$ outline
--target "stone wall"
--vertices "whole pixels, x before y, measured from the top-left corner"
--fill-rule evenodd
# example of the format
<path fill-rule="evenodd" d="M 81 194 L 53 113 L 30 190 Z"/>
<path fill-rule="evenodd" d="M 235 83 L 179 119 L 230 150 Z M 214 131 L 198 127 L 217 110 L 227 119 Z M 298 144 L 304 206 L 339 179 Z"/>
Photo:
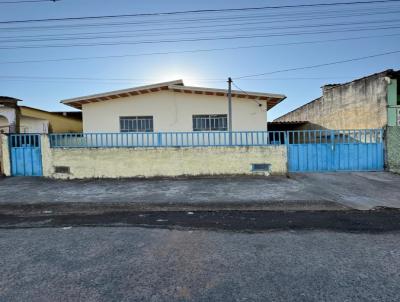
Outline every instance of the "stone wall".
<path fill-rule="evenodd" d="M 387 150 L 386 151 L 386 161 L 388 170 L 392 172 L 400 173 L 400 127 L 398 126 L 394 126 L 392 127 L 387 127 L 386 136 L 387 136 L 386 145 Z"/>

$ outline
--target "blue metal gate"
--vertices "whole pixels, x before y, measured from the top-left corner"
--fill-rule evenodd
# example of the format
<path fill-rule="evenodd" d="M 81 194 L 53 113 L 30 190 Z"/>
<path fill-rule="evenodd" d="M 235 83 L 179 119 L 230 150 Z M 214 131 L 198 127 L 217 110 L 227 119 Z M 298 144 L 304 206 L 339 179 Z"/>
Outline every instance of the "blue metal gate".
<path fill-rule="evenodd" d="M 380 171 L 384 169 L 384 154 L 383 133 L 383 129 L 369 129 L 367 130 L 320 130 L 288 131 L 287 136 L 288 152 L 289 172 L 313 172 L 336 171 Z"/>
<path fill-rule="evenodd" d="M 11 134 L 9 137 L 9 142 L 11 157 L 11 172 L 12 176 L 42 176 L 41 144 L 39 134 Z"/>

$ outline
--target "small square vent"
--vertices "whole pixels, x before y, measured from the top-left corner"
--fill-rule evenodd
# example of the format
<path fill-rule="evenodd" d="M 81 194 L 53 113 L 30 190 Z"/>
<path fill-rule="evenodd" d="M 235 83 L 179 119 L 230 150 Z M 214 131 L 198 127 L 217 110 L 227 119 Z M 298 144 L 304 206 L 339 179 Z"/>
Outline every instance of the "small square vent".
<path fill-rule="evenodd" d="M 70 167 L 66 166 L 56 166 L 54 167 L 55 173 L 67 174 L 70 174 Z"/>
<path fill-rule="evenodd" d="M 253 172 L 270 172 L 271 168 L 271 164 L 263 163 L 255 164 L 255 163 L 251 165 L 252 171 Z"/>

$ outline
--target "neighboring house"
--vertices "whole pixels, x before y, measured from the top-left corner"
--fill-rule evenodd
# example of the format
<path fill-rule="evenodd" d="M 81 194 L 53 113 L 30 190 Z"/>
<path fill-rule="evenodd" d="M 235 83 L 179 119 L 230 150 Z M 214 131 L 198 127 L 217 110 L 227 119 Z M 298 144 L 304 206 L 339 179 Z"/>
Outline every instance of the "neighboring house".
<path fill-rule="evenodd" d="M 389 169 L 393 171 L 400 171 L 400 85 L 399 81 L 400 75 L 400 71 L 387 70 L 382 72 L 374 74 L 342 84 L 336 84 L 326 85 L 322 87 L 323 93 L 321 97 L 306 104 L 274 120 L 273 124 L 278 127 L 286 127 L 295 126 L 298 130 L 309 129 L 386 129 L 386 164 Z"/>
<path fill-rule="evenodd" d="M 323 95 L 316 99 L 274 120 L 274 122 L 291 122 L 306 121 L 312 124 L 317 128 L 338 129 L 360 129 L 383 128 L 387 126 L 394 126 L 399 125 L 400 119 L 400 95 L 398 81 L 400 75 L 399 71 L 388 70 L 371 75 L 342 84 L 333 84 L 322 86 Z"/>
<path fill-rule="evenodd" d="M 60 101 L 64 104 L 82 110 L 83 120 L 83 131 L 87 133 L 112 132 L 170 132 L 213 131 L 228 131 L 228 107 L 227 90 L 220 89 L 184 86 L 182 80 L 168 82 L 86 96 Z M 267 111 L 284 99 L 284 95 L 278 94 L 232 91 L 232 131 L 267 130 Z"/>
<path fill-rule="evenodd" d="M 82 132 L 82 123 L 81 112 L 50 112 L 43 110 L 26 106 L 19 106 L 18 103 L 20 100 L 8 97 L 0 97 L 0 132 L 5 133 L 12 133 L 16 132 L 23 133 L 47 133 L 51 132 L 55 133 L 74 132 Z"/>

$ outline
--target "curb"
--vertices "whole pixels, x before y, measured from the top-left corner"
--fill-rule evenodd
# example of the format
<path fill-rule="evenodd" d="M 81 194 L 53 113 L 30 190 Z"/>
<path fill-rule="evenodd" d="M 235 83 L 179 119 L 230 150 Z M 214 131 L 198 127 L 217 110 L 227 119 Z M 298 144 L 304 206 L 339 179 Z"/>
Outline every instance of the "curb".
<path fill-rule="evenodd" d="M 123 203 L 113 202 L 87 202 L 49 203 L 23 203 L 0 203 L 0 215 L 21 215 L 26 216 L 47 215 L 66 215 L 75 214 L 88 215 L 121 212 L 175 212 L 198 211 L 209 212 L 216 211 L 283 211 L 287 212 L 302 211 L 351 211 L 358 210 L 332 201 L 320 200 L 322 201 L 268 201 L 262 202 L 258 201 L 254 202 L 248 201 L 246 203 L 232 202 L 206 202 L 188 203 L 180 202 L 176 203 L 140 202 Z"/>

